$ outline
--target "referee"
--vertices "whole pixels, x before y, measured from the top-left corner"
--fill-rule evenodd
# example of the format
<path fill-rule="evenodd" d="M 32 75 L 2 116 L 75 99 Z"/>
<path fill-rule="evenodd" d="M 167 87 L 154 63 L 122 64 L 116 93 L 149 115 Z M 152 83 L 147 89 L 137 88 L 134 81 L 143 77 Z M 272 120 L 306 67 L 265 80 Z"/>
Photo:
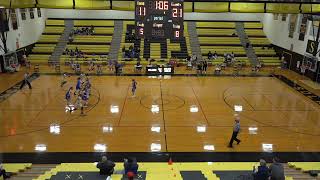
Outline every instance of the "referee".
<path fill-rule="evenodd" d="M 235 118 L 235 123 L 233 129 L 232 137 L 231 138 L 228 146 L 229 148 L 233 148 L 233 141 L 236 141 L 238 145 L 241 141 L 242 140 L 237 139 L 238 134 L 240 131 L 240 118 L 241 117 L 237 116 Z"/>

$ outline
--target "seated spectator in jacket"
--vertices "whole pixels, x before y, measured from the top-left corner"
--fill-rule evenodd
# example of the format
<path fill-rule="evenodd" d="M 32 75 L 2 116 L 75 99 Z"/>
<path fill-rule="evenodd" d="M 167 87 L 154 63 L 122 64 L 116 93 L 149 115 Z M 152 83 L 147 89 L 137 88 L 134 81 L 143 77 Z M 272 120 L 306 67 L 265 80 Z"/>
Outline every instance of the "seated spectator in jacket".
<path fill-rule="evenodd" d="M 127 176 L 129 172 L 130 175 L 130 173 L 134 173 L 132 174 L 137 175 L 138 170 L 138 166 L 139 167 L 137 163 L 136 158 L 129 158 L 124 160 L 124 165 L 125 173 Z"/>
<path fill-rule="evenodd" d="M 0 178 L 2 175 L 3 179 L 9 179 L 10 177 L 6 171 L 1 163 L 0 164 Z"/>
<path fill-rule="evenodd" d="M 100 175 L 105 175 L 110 176 L 112 175 L 114 171 L 115 163 L 109 160 L 108 160 L 106 156 L 103 156 L 101 161 L 98 163 L 96 167 L 99 169 L 100 169 Z"/>
<path fill-rule="evenodd" d="M 269 178 L 269 170 L 266 164 L 266 161 L 264 159 L 260 159 L 260 166 L 257 167 L 259 168 L 254 168 L 254 172 L 253 177 L 254 175 L 254 180 L 268 180 Z"/>
<path fill-rule="evenodd" d="M 218 55 L 216 51 L 215 51 L 212 56 L 214 58 L 212 59 L 217 59 L 218 57 Z"/>
<path fill-rule="evenodd" d="M 273 160 L 273 162 L 269 167 L 270 174 L 271 178 L 269 179 L 274 180 L 285 180 L 284 172 L 284 168 L 282 164 L 280 163 L 278 158 L 276 157 L 274 157 Z"/>
<path fill-rule="evenodd" d="M 209 60 L 211 60 L 213 57 L 213 55 L 210 50 L 207 55 Z"/>

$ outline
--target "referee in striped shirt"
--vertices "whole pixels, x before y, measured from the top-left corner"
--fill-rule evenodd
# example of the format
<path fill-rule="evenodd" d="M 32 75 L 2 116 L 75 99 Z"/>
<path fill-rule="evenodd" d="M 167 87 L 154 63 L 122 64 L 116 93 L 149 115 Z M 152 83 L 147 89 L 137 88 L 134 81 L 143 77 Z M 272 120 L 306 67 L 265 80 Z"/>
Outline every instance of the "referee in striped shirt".
<path fill-rule="evenodd" d="M 231 148 L 233 147 L 233 141 L 236 141 L 238 145 L 241 141 L 242 140 L 237 139 L 238 134 L 240 131 L 240 118 L 241 117 L 237 116 L 235 118 L 235 124 L 234 124 L 232 136 L 229 143 L 228 147 Z"/>

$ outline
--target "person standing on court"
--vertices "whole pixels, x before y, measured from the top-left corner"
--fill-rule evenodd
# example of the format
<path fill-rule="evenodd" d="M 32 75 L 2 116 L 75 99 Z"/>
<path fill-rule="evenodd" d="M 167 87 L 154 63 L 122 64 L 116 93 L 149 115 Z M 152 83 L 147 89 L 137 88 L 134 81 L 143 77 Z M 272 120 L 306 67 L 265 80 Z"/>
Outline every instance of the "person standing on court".
<path fill-rule="evenodd" d="M 240 118 L 241 117 L 237 116 L 235 118 L 235 124 L 234 124 L 232 136 L 229 143 L 228 147 L 231 148 L 233 147 L 233 141 L 236 141 L 238 145 L 241 141 L 242 140 L 237 139 L 238 134 L 240 131 Z"/>
<path fill-rule="evenodd" d="M 29 73 L 25 73 L 24 76 L 24 81 L 23 79 L 22 83 L 20 87 L 20 91 L 24 86 L 26 84 L 27 84 L 30 90 L 31 89 L 32 89 L 31 85 L 28 79 L 29 77 Z"/>
<path fill-rule="evenodd" d="M 132 97 L 135 97 L 137 87 L 137 83 L 135 79 L 132 79 L 132 91 L 131 89 L 132 93 Z"/>

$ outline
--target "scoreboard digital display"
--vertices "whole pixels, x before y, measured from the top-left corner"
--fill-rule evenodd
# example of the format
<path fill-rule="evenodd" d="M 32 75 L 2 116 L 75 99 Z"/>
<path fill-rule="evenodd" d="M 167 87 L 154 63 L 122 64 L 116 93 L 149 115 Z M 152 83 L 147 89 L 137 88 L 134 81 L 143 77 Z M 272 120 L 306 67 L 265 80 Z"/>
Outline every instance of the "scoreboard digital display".
<path fill-rule="evenodd" d="M 183 5 L 183 0 L 135 0 L 135 15 L 136 35 L 141 38 L 152 39 L 179 39 L 183 37 Z"/>

